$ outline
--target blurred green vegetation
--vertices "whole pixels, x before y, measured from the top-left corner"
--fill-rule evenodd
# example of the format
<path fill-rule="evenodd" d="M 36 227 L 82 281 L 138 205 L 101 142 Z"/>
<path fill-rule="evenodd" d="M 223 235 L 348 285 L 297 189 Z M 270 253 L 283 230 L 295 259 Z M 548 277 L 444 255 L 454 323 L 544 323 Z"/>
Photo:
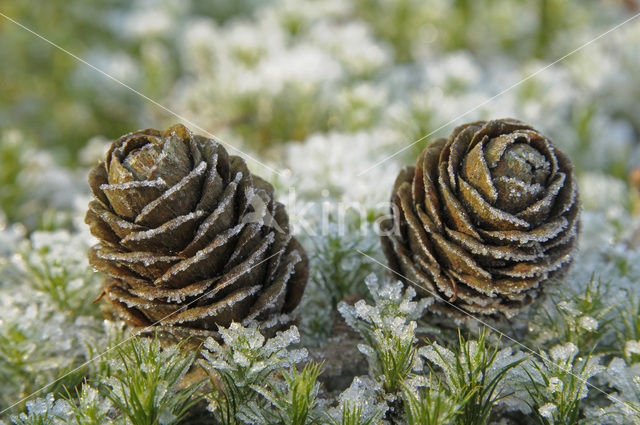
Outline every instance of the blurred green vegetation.
<path fill-rule="evenodd" d="M 91 69 L 71 56 L 5 18 L 0 16 L 0 128 L 17 128 L 41 147 L 53 151 L 62 163 L 73 166 L 77 164 L 77 151 L 83 147 L 89 138 L 98 135 L 114 138 L 143 126 L 152 124 L 145 110 L 147 101 L 135 93 Z M 135 3 L 127 0 L 99 0 L 88 2 L 81 0 L 52 0 L 44 2 L 17 0 L 3 0 L 0 12 L 71 53 L 112 75 L 149 97 L 158 100 L 167 95 L 179 75 L 178 46 L 172 32 L 157 34 L 152 41 L 133 38 L 121 30 L 123 25 L 136 25 L 135 19 L 127 15 L 136 7 Z M 245 13 L 252 2 L 248 0 L 230 2 L 217 0 L 210 3 L 159 1 L 158 7 L 168 10 L 173 18 L 180 21 L 191 15 L 207 16 L 221 21 Z M 160 64 L 155 61 L 153 43 L 163 46 L 168 53 Z M 127 66 L 132 70 L 117 68 Z"/>
<path fill-rule="evenodd" d="M 90 137 L 101 134 L 111 139 L 140 127 L 154 124 L 154 116 L 143 98 L 81 64 L 75 59 L 4 18 L 0 18 L 0 37 L 3 46 L 0 53 L 0 128 L 18 128 L 39 145 L 53 151 L 66 165 L 76 165 L 78 151 Z M 412 62 L 418 49 L 436 46 L 436 51 L 465 49 L 479 55 L 504 54 L 515 57 L 553 59 L 575 44 L 571 31 L 597 25 L 591 19 L 590 10 L 604 2 L 615 12 L 620 9 L 621 2 L 600 0 L 567 1 L 563 0 L 493 0 L 482 2 L 459 0 L 452 2 L 412 0 L 353 0 L 351 19 L 366 21 L 379 39 L 392 47 L 396 63 Z M 123 0 L 72 1 L 52 0 L 37 3 L 21 0 L 4 0 L 0 10 L 6 15 L 67 50 L 112 74 L 151 98 L 161 101 L 170 95 L 176 81 L 186 73 L 179 61 L 180 40 L 176 27 L 194 17 L 210 18 L 220 24 L 251 14 L 255 9 L 272 3 L 253 0 L 198 2 L 159 1 L 157 7 L 170 12 L 172 28 L 143 39 L 130 36 L 132 31 L 122 31 L 123 26 L 136 26 L 135 16 L 130 13 L 148 2 L 131 2 Z M 316 105 L 300 115 L 300 105 L 287 103 L 285 99 L 275 104 L 285 110 L 275 119 L 282 120 L 269 128 L 251 101 L 245 102 L 244 120 L 224 124 L 239 127 L 239 133 L 247 137 L 246 126 L 257 126 L 262 129 L 256 141 L 259 146 L 273 140 L 302 140 L 312 130 L 326 131 L 341 123 L 338 117 L 329 121 L 326 106 Z M 282 138 L 276 131 L 283 126 L 293 126 Z M 164 53 L 158 56 L 156 46 Z M 292 117 L 292 123 L 281 117 Z"/>
<path fill-rule="evenodd" d="M 4 47 L 0 51 L 0 107 L 0 126 L 18 128 L 41 146 L 55 151 L 64 162 L 73 163 L 76 153 L 92 135 L 101 134 L 114 137 L 135 127 L 141 104 L 141 98 L 125 90 L 111 90 L 108 96 L 97 93 L 96 87 L 78 82 L 79 61 L 4 18 L 0 18 L 0 38 Z M 79 1 L 64 2 L 60 1 L 30 2 L 9 0 L 2 3 L 2 13 L 80 57 L 85 57 L 90 49 L 120 49 L 121 44 L 105 19 L 100 19 L 127 2 L 99 0 L 91 3 Z"/>

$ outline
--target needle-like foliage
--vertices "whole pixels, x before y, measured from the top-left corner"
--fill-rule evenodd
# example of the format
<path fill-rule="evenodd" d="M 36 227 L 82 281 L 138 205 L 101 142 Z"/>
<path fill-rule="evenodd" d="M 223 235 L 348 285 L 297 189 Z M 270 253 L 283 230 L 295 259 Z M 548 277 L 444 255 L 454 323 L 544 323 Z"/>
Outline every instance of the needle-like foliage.
<path fill-rule="evenodd" d="M 196 394 L 201 385 L 195 384 L 185 388 L 180 387 L 181 381 L 194 362 L 195 353 L 188 354 L 181 352 L 182 344 L 163 349 L 157 340 L 133 338 L 115 349 L 110 361 L 111 367 L 110 376 L 102 376 L 100 380 L 106 391 L 106 396 L 129 422 L 136 425 L 174 425 L 179 423 L 200 398 Z"/>
<path fill-rule="evenodd" d="M 267 425 L 271 424 L 294 425 L 306 425 L 321 424 L 323 419 L 319 409 L 318 391 L 319 387 L 317 379 L 321 371 L 320 365 L 315 364 L 307 364 L 300 373 L 293 367 L 283 373 L 282 379 L 272 379 L 265 385 L 255 385 L 251 387 L 268 402 L 268 406 L 261 409 L 259 404 L 249 404 L 245 410 L 239 415 L 247 424 Z"/>
<path fill-rule="evenodd" d="M 292 327 L 285 331 L 279 332 L 272 338 L 267 340 L 260 332 L 255 322 L 245 327 L 237 323 L 232 323 L 229 328 L 219 328 L 224 345 L 210 338 L 206 340 L 202 354 L 204 358 L 202 365 L 211 377 L 212 390 L 207 396 L 210 401 L 209 408 L 220 423 L 229 425 L 242 423 L 242 413 L 251 404 L 251 408 L 263 408 L 268 404 L 255 389 L 269 380 L 274 373 L 285 370 L 308 357 L 306 349 L 287 350 L 288 345 L 299 341 L 299 334 L 296 327 Z"/>
<path fill-rule="evenodd" d="M 482 331 L 478 336 L 477 340 L 466 340 L 460 333 L 458 348 L 455 352 L 441 346 L 435 342 L 420 349 L 420 354 L 427 360 L 432 373 L 438 375 L 444 384 L 447 394 L 460 404 L 453 423 L 460 425 L 483 425 L 489 422 L 495 405 L 513 395 L 506 386 L 502 385 L 502 381 L 508 378 L 510 372 L 524 360 L 524 356 L 519 354 L 513 354 L 509 347 L 501 350 L 490 346 L 487 340 L 486 331 Z"/>

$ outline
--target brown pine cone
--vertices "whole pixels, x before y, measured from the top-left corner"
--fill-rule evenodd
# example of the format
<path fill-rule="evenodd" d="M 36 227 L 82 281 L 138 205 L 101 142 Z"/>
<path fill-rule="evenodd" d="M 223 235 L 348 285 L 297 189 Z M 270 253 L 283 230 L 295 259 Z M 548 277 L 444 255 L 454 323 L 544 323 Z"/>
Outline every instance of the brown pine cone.
<path fill-rule="evenodd" d="M 282 313 L 289 313 L 297 306 L 302 296 L 308 276 L 308 260 L 302 247 L 290 233 L 287 215 L 283 205 L 273 200 L 273 186 L 250 172 L 241 157 L 228 155 L 224 148 L 212 139 L 194 135 L 182 125 L 175 125 L 163 133 L 150 129 L 128 134 L 113 142 L 105 160 L 90 172 L 89 182 L 95 198 L 90 203 L 86 218 L 92 233 L 100 242 L 89 251 L 89 261 L 95 269 L 107 274 L 103 296 L 130 325 L 149 331 L 163 331 L 178 339 L 184 336 L 217 337 L 217 325 L 228 326 L 232 321 L 261 320 L 265 327 L 276 324 Z"/>
<path fill-rule="evenodd" d="M 447 300 L 457 307 L 444 302 L 434 304 L 434 310 L 460 317 L 461 309 L 470 313 L 492 314 L 500 312 L 509 318 L 539 296 L 542 282 L 563 276 L 571 262 L 578 234 L 580 204 L 573 166 L 569 158 L 553 146 L 550 140 L 534 129 L 515 119 L 468 123 L 456 128 L 447 140 L 439 139 L 428 145 L 417 159 L 416 166 L 403 169 L 397 178 L 392 193 L 391 219 L 381 222 L 383 248 L 390 267 L 422 295 Z"/>

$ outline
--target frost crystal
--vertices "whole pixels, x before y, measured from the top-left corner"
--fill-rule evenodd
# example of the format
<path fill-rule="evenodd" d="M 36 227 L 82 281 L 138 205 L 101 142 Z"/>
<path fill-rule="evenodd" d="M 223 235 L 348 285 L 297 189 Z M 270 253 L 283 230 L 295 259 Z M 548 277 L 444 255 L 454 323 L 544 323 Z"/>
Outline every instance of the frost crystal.
<path fill-rule="evenodd" d="M 346 409 L 351 409 L 355 407 L 361 408 L 361 418 L 381 417 L 386 413 L 389 407 L 385 400 L 380 400 L 378 396 L 382 390 L 380 383 L 368 377 L 355 377 L 349 387 L 338 396 L 338 406 L 329 411 L 330 416 L 339 422 Z"/>
<path fill-rule="evenodd" d="M 10 418 L 15 425 L 28 425 L 32 424 L 53 425 L 60 425 L 67 424 L 72 419 L 73 411 L 67 402 L 63 400 L 58 400 L 54 402 L 54 395 L 50 393 L 44 398 L 38 398 L 34 400 L 26 402 L 27 412 Z"/>
<path fill-rule="evenodd" d="M 562 392 L 563 388 L 563 382 L 557 377 L 553 377 L 549 380 L 549 384 L 547 388 L 547 391 L 551 394 Z"/>
<path fill-rule="evenodd" d="M 552 348 L 549 353 L 551 360 L 555 363 L 570 363 L 578 352 L 577 347 L 572 343 L 568 343 L 565 345 L 558 345 Z"/>
<path fill-rule="evenodd" d="M 631 354 L 640 354 L 640 340 L 636 341 L 627 341 L 625 345 L 625 355 L 630 358 Z"/>
<path fill-rule="evenodd" d="M 554 414 L 557 410 L 557 405 L 556 405 L 552 403 L 546 403 L 538 409 L 539 412 L 542 417 L 549 419 L 553 419 L 554 415 Z"/>
<path fill-rule="evenodd" d="M 598 321 L 594 318 L 590 316 L 583 316 L 579 318 L 579 326 L 585 330 L 591 332 L 595 332 L 598 328 Z"/>

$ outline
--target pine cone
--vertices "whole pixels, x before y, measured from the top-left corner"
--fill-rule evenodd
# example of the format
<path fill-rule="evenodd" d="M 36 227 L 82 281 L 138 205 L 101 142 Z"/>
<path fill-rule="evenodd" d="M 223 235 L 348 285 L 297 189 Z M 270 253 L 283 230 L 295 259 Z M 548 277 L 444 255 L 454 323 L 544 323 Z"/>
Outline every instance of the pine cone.
<path fill-rule="evenodd" d="M 103 296 L 129 324 L 150 331 L 164 331 L 177 338 L 187 336 L 217 336 L 217 325 L 228 326 L 231 322 L 255 319 L 273 324 L 296 307 L 301 299 L 308 276 L 308 260 L 302 247 L 290 233 L 287 215 L 283 205 L 273 200 L 273 186 L 250 173 L 241 157 L 228 155 L 224 148 L 213 140 L 194 135 L 182 125 L 175 125 L 163 133 L 150 129 L 127 134 L 113 143 L 105 159 L 88 176 L 95 199 L 90 202 L 86 218 L 92 233 L 100 242 L 89 251 L 89 261 L 95 269 L 107 274 Z"/>
<path fill-rule="evenodd" d="M 439 139 L 428 145 L 417 159 L 416 166 L 403 169 L 397 178 L 392 193 L 391 219 L 381 222 L 383 248 L 390 267 L 421 294 L 447 300 L 455 306 L 445 303 L 436 303 L 434 310 L 460 317 L 460 309 L 470 313 L 493 314 L 502 312 L 508 319 L 539 296 L 542 282 L 563 276 L 571 262 L 578 233 L 580 204 L 573 166 L 568 157 L 554 147 L 551 141 L 534 129 L 516 120 L 506 119 L 486 122 L 482 121 L 459 126 L 447 139 Z"/>

